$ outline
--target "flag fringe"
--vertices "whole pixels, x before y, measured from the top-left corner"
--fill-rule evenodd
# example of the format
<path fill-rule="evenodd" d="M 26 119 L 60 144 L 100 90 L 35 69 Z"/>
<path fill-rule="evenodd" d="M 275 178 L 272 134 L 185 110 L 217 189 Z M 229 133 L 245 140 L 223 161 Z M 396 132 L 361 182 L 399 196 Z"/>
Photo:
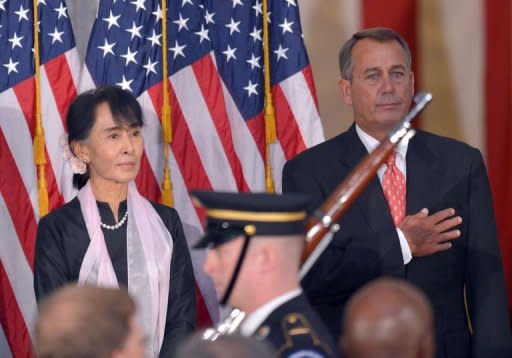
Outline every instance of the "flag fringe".
<path fill-rule="evenodd" d="M 47 214 L 49 209 L 49 203 L 46 179 L 46 172 L 45 168 L 46 164 L 45 149 L 45 139 L 44 130 L 42 122 L 41 109 L 40 70 L 40 49 L 39 42 L 38 19 L 38 0 L 33 0 L 33 26 L 34 48 L 35 89 L 35 103 L 36 107 L 35 120 L 35 134 L 33 142 L 34 161 L 37 167 L 38 175 L 38 198 L 39 216 L 41 217 Z"/>
<path fill-rule="evenodd" d="M 265 186 L 266 192 L 273 193 L 275 190 L 272 173 L 272 168 L 270 160 L 270 152 L 271 144 L 276 142 L 277 138 L 277 133 L 274 108 L 272 98 L 270 75 L 270 57 L 268 21 L 268 0 L 263 0 L 262 7 L 263 5 L 263 33 L 264 39 L 263 43 L 264 61 L 264 75 L 265 97 L 265 110 L 264 114 L 265 122 L 265 141 L 266 145 L 265 168 Z"/>
<path fill-rule="evenodd" d="M 169 98 L 168 77 L 168 54 L 166 50 L 162 51 L 162 68 L 163 94 L 161 114 L 161 118 L 163 134 L 164 156 L 165 163 L 164 172 L 164 178 L 162 185 L 161 202 L 166 205 L 172 207 L 174 202 L 173 196 L 169 162 L 169 146 L 172 142 L 172 123 L 171 118 L 172 112 Z M 168 48 L 167 27 L 167 12 L 168 8 L 167 4 L 167 0 L 162 0 L 162 48 L 167 49 Z"/>

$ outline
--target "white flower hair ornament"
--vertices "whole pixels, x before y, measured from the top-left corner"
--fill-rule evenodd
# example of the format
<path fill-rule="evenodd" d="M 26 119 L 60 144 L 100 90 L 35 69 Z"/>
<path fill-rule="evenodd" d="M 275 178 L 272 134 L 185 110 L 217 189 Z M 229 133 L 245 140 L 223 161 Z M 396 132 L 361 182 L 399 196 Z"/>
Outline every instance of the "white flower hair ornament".
<path fill-rule="evenodd" d="M 67 134 L 63 134 L 60 139 L 60 146 L 61 144 L 63 158 L 67 161 L 70 166 L 73 173 L 76 174 L 85 174 L 87 170 L 86 163 L 74 155 L 69 146 L 68 142 L 68 138 Z"/>

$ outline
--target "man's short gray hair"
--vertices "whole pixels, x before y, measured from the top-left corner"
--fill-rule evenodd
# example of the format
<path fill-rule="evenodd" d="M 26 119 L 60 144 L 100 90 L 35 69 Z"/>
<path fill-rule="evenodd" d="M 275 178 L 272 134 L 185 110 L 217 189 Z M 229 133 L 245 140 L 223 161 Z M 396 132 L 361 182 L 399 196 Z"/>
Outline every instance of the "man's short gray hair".
<path fill-rule="evenodd" d="M 397 41 L 405 53 L 408 68 L 411 69 L 412 57 L 407 43 L 399 34 L 392 30 L 387 28 L 371 28 L 357 32 L 347 41 L 343 45 L 339 53 L 339 65 L 341 77 L 346 80 L 351 81 L 353 74 L 352 49 L 357 42 L 363 39 L 370 39 L 379 42 Z"/>

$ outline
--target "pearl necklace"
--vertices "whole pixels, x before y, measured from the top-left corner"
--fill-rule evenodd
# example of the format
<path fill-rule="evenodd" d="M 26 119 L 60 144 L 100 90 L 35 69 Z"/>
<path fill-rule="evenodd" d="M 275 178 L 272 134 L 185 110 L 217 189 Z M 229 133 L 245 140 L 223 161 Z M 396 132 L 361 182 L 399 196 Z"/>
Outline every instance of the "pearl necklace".
<path fill-rule="evenodd" d="M 109 230 L 115 230 L 121 227 L 126 221 L 128 217 L 128 211 L 127 209 L 124 215 L 120 221 L 117 224 L 113 225 L 107 225 L 102 222 L 100 222 L 101 227 L 106 229 Z"/>

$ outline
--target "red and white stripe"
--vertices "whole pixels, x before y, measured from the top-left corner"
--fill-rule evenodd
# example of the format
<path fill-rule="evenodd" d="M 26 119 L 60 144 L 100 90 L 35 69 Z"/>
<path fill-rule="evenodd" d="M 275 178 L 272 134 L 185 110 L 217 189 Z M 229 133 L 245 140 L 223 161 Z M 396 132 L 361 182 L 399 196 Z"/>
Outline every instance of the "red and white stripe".
<path fill-rule="evenodd" d="M 33 243 L 36 226 L 36 215 L 38 208 L 36 174 L 32 151 L 25 148 L 32 148 L 32 138 L 28 120 L 24 114 L 23 109 L 32 112 L 30 108 L 23 107 L 20 98 L 24 89 L 33 87 L 33 83 L 29 79 L 13 90 L 4 91 L 0 96 L 0 102 L 4 110 L 4 115 L 0 119 L 0 167 L 3 175 L 0 175 L 0 224 L 1 230 L 0 249 L 0 322 L 7 342 L 13 355 L 17 357 L 28 357 L 30 353 L 30 325 L 34 318 L 35 302 L 32 286 L 33 277 L 32 272 L 32 262 L 34 247 Z"/>
<path fill-rule="evenodd" d="M 196 242 L 203 232 L 201 215 L 192 204 L 189 193 L 193 189 L 227 191 L 265 191 L 264 124 L 262 115 L 245 122 L 218 74 L 213 54 L 208 54 L 189 67 L 182 69 L 169 78 L 172 113 L 172 129 L 173 137 L 169 159 L 175 206 L 180 215 L 189 244 Z M 275 103 L 278 120 L 279 143 L 272 145 L 272 163 L 276 189 L 280 189 L 281 171 L 285 161 L 307 147 L 320 142 L 323 137 L 309 68 L 274 87 Z M 162 182 L 164 164 L 160 120 L 162 86 L 158 84 L 137 98 L 142 105 L 146 123 L 144 131 L 147 168 L 150 172 L 143 171 L 137 182 L 140 190 L 151 198 L 150 192 L 161 193 L 158 184 Z M 218 319 L 217 299 L 213 286 L 202 270 L 204 252 L 192 251 L 195 274 L 210 316 L 214 322 Z M 211 324 L 209 319 L 202 319 L 200 325 Z"/>
<path fill-rule="evenodd" d="M 0 344 L 2 356 L 31 357 L 31 334 L 36 312 L 36 306 L 33 288 L 33 261 L 36 229 L 38 219 L 37 174 L 33 156 L 33 139 L 35 124 L 35 78 L 30 78 L 0 94 L 0 102 L 4 114 L 0 119 L 0 166 L 2 170 L 0 176 L 0 226 L 1 230 L 0 245 L 0 318 L 1 328 L 0 341 L 6 342 L 7 346 Z M 71 50 L 66 53 L 51 60 L 41 67 L 41 99 L 42 122 L 45 132 L 47 165 L 46 172 L 50 211 L 73 197 L 75 193 L 71 184 L 71 171 L 63 162 L 59 139 L 65 131 L 65 115 L 70 102 L 76 96 L 77 79 L 72 77 L 81 72 L 76 50 Z"/>
<path fill-rule="evenodd" d="M 189 192 L 194 189 L 232 191 L 265 191 L 265 131 L 263 113 L 248 121 L 243 119 L 218 73 L 214 55 L 208 54 L 189 67 L 181 70 L 169 78 L 172 112 L 173 139 L 169 160 L 175 205 L 181 217 L 186 235 L 190 244 L 198 240 L 202 233 L 202 215 L 191 203 Z M 1 240 L 3 254 L 0 269 L 0 281 L 3 285 L 0 300 L 4 314 L 0 313 L 0 342 L 5 338 L 13 357 L 29 356 L 30 327 L 35 314 L 35 302 L 32 290 L 32 270 L 35 234 L 38 218 L 37 175 L 32 152 L 32 141 L 35 124 L 35 86 L 32 78 L 0 95 L 0 104 L 11 111 L 0 119 L 1 129 L 0 135 L 1 165 L 7 175 L 0 175 L 1 209 L 7 213 L 0 217 L 0 226 L 9 240 Z M 66 133 L 65 117 L 68 106 L 77 93 L 94 86 L 88 71 L 84 69 L 75 49 L 44 64 L 41 73 L 41 94 L 42 122 L 45 130 L 47 165 L 46 176 L 51 210 L 71 199 L 76 193 L 72 186 L 72 172 L 63 160 L 60 139 Z M 282 167 L 285 161 L 306 148 L 323 140 L 310 67 L 272 88 L 279 142 L 271 145 L 271 161 L 276 190 L 280 192 Z M 152 200 L 160 200 L 164 163 L 163 146 L 161 137 L 160 114 L 162 99 L 162 87 L 160 83 L 139 96 L 147 125 L 144 129 L 145 151 L 136 182 L 142 194 Z M 198 309 L 200 325 L 209 325 L 218 319 L 217 297 L 212 284 L 202 271 L 204 252 L 192 251 L 192 255 L 197 282 L 200 290 Z"/>

